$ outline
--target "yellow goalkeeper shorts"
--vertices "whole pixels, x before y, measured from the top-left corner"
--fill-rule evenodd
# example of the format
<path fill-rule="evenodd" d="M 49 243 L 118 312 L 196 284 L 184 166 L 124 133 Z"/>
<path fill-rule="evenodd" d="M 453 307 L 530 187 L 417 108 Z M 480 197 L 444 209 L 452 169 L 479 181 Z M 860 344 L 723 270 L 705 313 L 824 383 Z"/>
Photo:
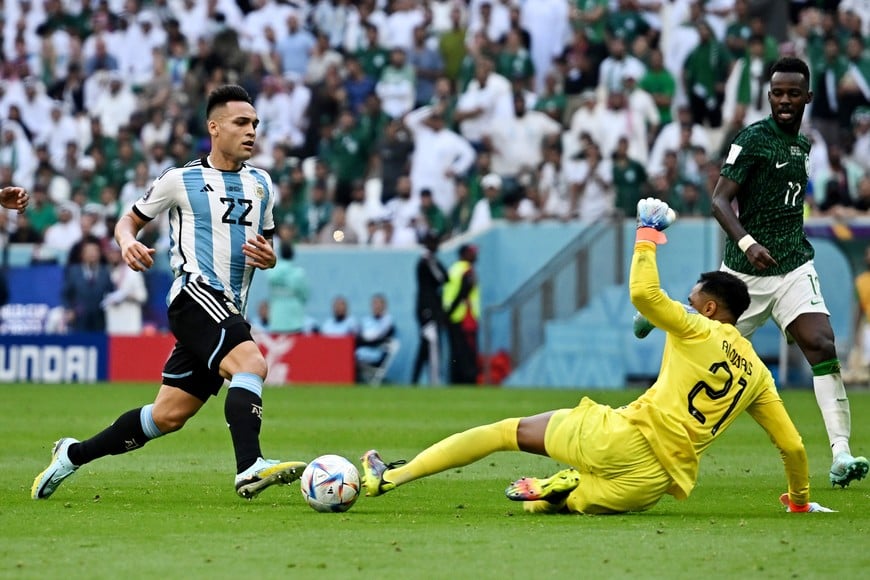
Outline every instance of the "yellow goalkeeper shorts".
<path fill-rule="evenodd" d="M 581 473 L 580 484 L 569 496 L 567 506 L 571 511 L 590 514 L 620 513 L 647 510 L 654 506 L 674 483 L 657 459 L 642 433 L 626 419 L 608 406 L 598 404 L 584 397 L 576 408 L 556 411 L 549 421 L 545 435 L 545 448 L 551 457 L 576 468 Z"/>

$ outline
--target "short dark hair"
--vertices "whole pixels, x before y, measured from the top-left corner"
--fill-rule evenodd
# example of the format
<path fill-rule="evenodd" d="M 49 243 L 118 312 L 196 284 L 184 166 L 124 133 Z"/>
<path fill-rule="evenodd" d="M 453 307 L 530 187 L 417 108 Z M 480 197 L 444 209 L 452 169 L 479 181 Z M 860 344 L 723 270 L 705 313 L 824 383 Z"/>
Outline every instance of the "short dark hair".
<path fill-rule="evenodd" d="M 213 90 L 208 97 L 206 109 L 206 118 L 209 118 L 213 109 L 219 106 L 225 105 L 226 103 L 240 101 L 253 105 L 253 101 L 247 91 L 242 86 L 231 84 L 223 85 Z"/>
<path fill-rule="evenodd" d="M 788 56 L 789 57 L 783 57 L 776 61 L 770 68 L 770 76 L 777 72 L 790 73 L 797 73 L 802 75 L 806 80 L 809 85 L 810 79 L 810 73 L 808 65 L 802 59 Z"/>
<path fill-rule="evenodd" d="M 722 271 L 713 271 L 700 274 L 698 281 L 701 285 L 701 290 L 725 305 L 736 320 L 746 311 L 750 304 L 750 297 L 747 284 L 732 274 Z"/>
<path fill-rule="evenodd" d="M 282 241 L 279 248 L 280 254 L 282 259 L 287 260 L 293 260 L 295 254 L 294 249 L 292 242 L 288 241 Z"/>

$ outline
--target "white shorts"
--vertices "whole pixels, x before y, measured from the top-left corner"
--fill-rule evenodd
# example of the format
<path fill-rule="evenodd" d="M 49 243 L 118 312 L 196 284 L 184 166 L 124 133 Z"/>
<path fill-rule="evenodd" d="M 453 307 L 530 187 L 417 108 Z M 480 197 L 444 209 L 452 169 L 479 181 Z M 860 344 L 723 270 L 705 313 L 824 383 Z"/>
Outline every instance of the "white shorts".
<path fill-rule="evenodd" d="M 737 272 L 722 264 L 719 270 L 732 273 L 747 284 L 751 300 L 750 305 L 737 322 L 736 326 L 742 335 L 748 338 L 771 317 L 783 332 L 799 315 L 807 313 L 819 313 L 830 315 L 822 297 L 818 276 L 812 260 L 786 274 L 775 276 L 756 276 Z"/>

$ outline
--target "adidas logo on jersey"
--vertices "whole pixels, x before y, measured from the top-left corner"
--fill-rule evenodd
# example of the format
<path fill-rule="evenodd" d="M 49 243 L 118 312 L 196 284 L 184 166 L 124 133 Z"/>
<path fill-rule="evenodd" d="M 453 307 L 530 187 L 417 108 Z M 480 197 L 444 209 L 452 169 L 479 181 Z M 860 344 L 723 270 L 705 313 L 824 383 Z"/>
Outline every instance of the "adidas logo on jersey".
<path fill-rule="evenodd" d="M 205 186 L 200 189 L 200 193 L 205 193 L 212 192 L 215 190 L 214 189 L 210 184 L 206 184 Z"/>

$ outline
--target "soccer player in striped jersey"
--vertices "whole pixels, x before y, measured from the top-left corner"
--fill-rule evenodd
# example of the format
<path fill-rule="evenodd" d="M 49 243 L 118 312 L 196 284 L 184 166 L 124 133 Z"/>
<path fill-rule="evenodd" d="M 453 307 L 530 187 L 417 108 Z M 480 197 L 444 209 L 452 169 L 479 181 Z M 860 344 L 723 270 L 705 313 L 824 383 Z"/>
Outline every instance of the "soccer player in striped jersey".
<path fill-rule="evenodd" d="M 267 363 L 253 339 L 244 316 L 253 270 L 274 268 L 277 259 L 272 246 L 274 192 L 269 174 L 246 163 L 251 158 L 259 120 L 248 93 L 238 85 L 224 85 L 213 90 L 208 97 L 206 115 L 211 144 L 210 154 L 181 167 L 168 169 L 119 221 L 114 233 L 128 267 L 138 272 L 154 266 L 154 251 L 135 239 L 142 228 L 164 211 L 169 213 L 171 229 L 170 264 L 175 277 L 168 296 L 170 328 L 177 341 L 162 371 L 163 382 L 153 403 L 125 412 L 107 429 L 82 442 L 65 436 L 54 445 L 51 464 L 35 479 L 30 493 L 35 500 L 50 497 L 62 482 L 83 465 L 104 456 L 121 454 L 141 447 L 150 440 L 181 429 L 211 396 L 217 395 L 224 381 L 229 380 L 224 409 L 236 457 L 235 492 L 248 500 L 275 483 L 289 483 L 300 477 L 306 463 L 297 461 L 285 462 L 264 459 L 260 447 L 263 383 L 267 373 Z"/>
<path fill-rule="evenodd" d="M 743 129 L 732 142 L 713 193 L 713 214 L 728 235 L 722 268 L 745 281 L 750 290 L 751 305 L 736 324 L 743 335 L 749 337 L 771 317 L 798 345 L 812 369 L 815 395 L 824 420 L 833 455 L 829 477 L 832 484 L 844 487 L 851 482 L 865 477 L 870 467 L 866 458 L 852 456 L 849 443 L 851 427 L 849 403 L 844 386 L 834 342 L 834 335 L 813 263 L 814 251 L 803 230 L 804 200 L 808 180 L 810 141 L 799 133 L 804 111 L 811 98 L 809 68 L 801 59 L 785 56 L 772 65 L 768 99 L 771 109 L 770 116 Z"/>
<path fill-rule="evenodd" d="M 525 502 L 524 509 L 531 512 L 569 512 L 607 514 L 650 510 L 666 494 L 685 500 L 696 485 L 701 456 L 744 410 L 761 425 L 781 452 L 789 490 L 779 498 L 791 512 L 819 512 L 832 511 L 809 500 L 809 482 L 806 451 L 775 387 L 772 375 L 734 324 L 750 302 L 746 285 L 732 274 L 720 271 L 703 273 L 689 295 L 692 313 L 661 290 L 657 265 L 657 245 L 667 241 L 661 231 L 675 219 L 665 202 L 649 198 L 638 203 L 639 224 L 630 274 L 630 298 L 641 313 L 667 333 L 660 375 L 652 387 L 630 404 L 615 410 L 584 397 L 576 407 L 546 412 L 527 417 L 507 419 L 454 434 L 422 451 L 407 464 L 386 464 L 375 449 L 362 456 L 363 482 L 367 496 L 378 496 L 417 479 L 477 461 L 497 451 L 521 451 L 547 456 L 571 466 L 546 479 L 521 478 L 506 489 L 507 498 Z"/>

